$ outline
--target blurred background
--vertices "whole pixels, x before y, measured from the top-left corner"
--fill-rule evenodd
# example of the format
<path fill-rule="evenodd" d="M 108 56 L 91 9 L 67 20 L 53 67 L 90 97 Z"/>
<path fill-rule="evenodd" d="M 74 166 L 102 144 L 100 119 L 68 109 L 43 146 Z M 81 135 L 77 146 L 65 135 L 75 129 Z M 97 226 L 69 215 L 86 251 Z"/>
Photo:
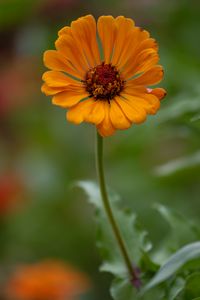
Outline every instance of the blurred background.
<path fill-rule="evenodd" d="M 42 61 L 43 52 L 48 49 L 53 49 L 58 30 L 80 16 L 90 13 L 97 17 L 103 14 L 124 15 L 133 18 L 137 25 L 146 28 L 159 43 L 161 60 L 165 70 L 165 78 L 161 86 L 167 89 L 168 95 L 162 103 L 160 112 L 155 116 L 149 117 L 147 123 L 119 133 L 105 140 L 105 157 L 107 177 L 109 185 L 122 196 L 123 205 L 130 207 L 138 214 L 139 221 L 148 232 L 156 250 L 170 232 L 169 226 L 154 208 L 156 203 L 160 203 L 184 215 L 187 219 L 198 223 L 200 211 L 200 65 L 199 53 L 200 39 L 200 1 L 179 0 L 175 1 L 163 0 L 100 0 L 0 0 L 0 235 L 0 296 L 2 300 L 37 300 L 110 299 L 108 288 L 111 279 L 109 275 L 99 273 L 98 269 L 101 259 L 95 246 L 95 231 L 93 210 L 87 202 L 84 193 L 73 185 L 75 181 L 95 178 L 94 152 L 94 128 L 90 125 L 75 126 L 66 122 L 64 110 L 51 105 L 50 98 L 44 96 L 40 91 L 42 74 L 45 70 Z M 190 241 L 191 237 L 183 233 L 180 244 Z M 180 228 L 174 228 L 174 239 Z"/>

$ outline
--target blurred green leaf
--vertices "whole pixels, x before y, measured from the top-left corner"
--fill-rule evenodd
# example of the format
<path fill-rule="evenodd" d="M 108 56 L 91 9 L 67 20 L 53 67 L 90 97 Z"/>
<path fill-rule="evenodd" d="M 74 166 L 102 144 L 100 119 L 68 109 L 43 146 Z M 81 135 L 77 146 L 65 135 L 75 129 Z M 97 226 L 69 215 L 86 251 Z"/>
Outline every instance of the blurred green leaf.
<path fill-rule="evenodd" d="M 145 292 L 150 289 L 163 282 L 172 276 L 177 272 L 188 262 L 195 259 L 200 256 L 200 242 L 196 242 L 194 243 L 193 243 L 183 247 L 170 257 L 164 265 L 162 265 L 160 269 L 151 281 L 144 287 L 143 291 Z"/>
<path fill-rule="evenodd" d="M 195 122 L 200 120 L 200 115 L 198 115 L 200 114 L 196 115 L 191 118 L 191 122 Z"/>
<path fill-rule="evenodd" d="M 184 280 L 181 278 L 177 278 L 171 288 L 169 294 L 169 300 L 176 300 L 177 298 L 183 290 L 185 286 L 185 280 Z"/>
<path fill-rule="evenodd" d="M 167 222 L 170 227 L 170 231 L 164 238 L 160 246 L 157 251 L 153 253 L 153 258 L 156 262 L 161 263 L 167 259 L 171 254 L 184 245 L 195 241 L 200 239 L 200 233 L 199 226 L 192 220 L 186 218 L 181 214 L 161 204 L 156 203 L 154 206 L 155 208 Z"/>
<path fill-rule="evenodd" d="M 173 103 L 172 103 L 166 108 L 161 111 L 159 116 L 160 120 L 162 123 L 170 121 L 175 121 L 179 119 L 185 115 L 190 115 L 190 118 L 188 118 L 188 120 L 199 112 L 200 110 L 200 100 L 199 102 L 200 96 L 200 90 L 198 86 L 196 89 L 194 89 L 193 93 L 189 94 L 186 93 L 180 94 L 173 99 Z"/>
<path fill-rule="evenodd" d="M 8 26 L 12 26 L 12 25 L 25 19 L 33 13 L 37 6 L 39 2 L 39 0 L 8 0 L 10 1 L 5 0 L 1 0 L 0 3 L 0 27 Z"/>
<path fill-rule="evenodd" d="M 185 300 L 189 300 L 196 297 L 200 296 L 200 273 L 198 272 L 191 275 L 187 278 L 185 286 L 184 293 Z"/>
<path fill-rule="evenodd" d="M 175 159 L 166 163 L 166 164 L 156 167 L 154 172 L 156 175 L 161 177 L 170 176 L 174 174 L 182 171 L 186 169 L 197 168 L 195 167 L 200 166 L 200 151 L 197 151 L 197 152 L 187 156 Z"/>
<path fill-rule="evenodd" d="M 129 280 L 126 278 L 115 278 L 112 283 L 111 288 L 111 294 L 113 298 L 119 300 L 132 299 L 136 299 L 137 295 L 137 293 L 135 289 L 131 286 Z"/>

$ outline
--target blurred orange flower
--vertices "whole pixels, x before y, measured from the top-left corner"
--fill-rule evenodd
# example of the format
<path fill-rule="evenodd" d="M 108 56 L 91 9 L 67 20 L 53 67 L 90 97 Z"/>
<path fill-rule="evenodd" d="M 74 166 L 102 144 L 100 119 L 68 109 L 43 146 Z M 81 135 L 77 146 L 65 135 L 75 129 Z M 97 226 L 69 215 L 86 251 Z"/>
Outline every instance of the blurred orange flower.
<path fill-rule="evenodd" d="M 52 103 L 68 109 L 67 119 L 75 124 L 79 124 L 84 121 L 95 124 L 99 132 L 103 136 L 109 136 L 113 134 L 116 129 L 127 129 L 133 124 L 137 124 L 145 121 L 148 114 L 155 114 L 158 110 L 160 106 L 160 101 L 166 94 L 165 90 L 161 88 L 150 89 L 149 87 L 158 83 L 163 79 L 163 67 L 157 64 L 159 60 L 158 49 L 157 43 L 151 38 L 149 33 L 136 26 L 133 20 L 122 16 L 115 18 L 111 16 L 101 16 L 97 23 L 92 15 L 88 15 L 72 22 L 70 27 L 66 26 L 59 31 L 59 36 L 55 44 L 57 50 L 49 50 L 44 53 L 44 64 L 53 71 L 47 71 L 43 76 L 44 83 L 41 90 L 47 95 L 53 96 Z M 101 57 L 98 44 L 97 33 L 100 38 L 103 55 L 103 59 Z"/>
<path fill-rule="evenodd" d="M 11 173 L 10 172 L 0 175 L 0 214 L 1 216 L 6 214 L 16 207 L 21 202 L 24 191 L 24 188 L 22 182 L 17 174 Z"/>
<path fill-rule="evenodd" d="M 38 90 L 34 87 L 37 83 L 38 78 L 37 76 L 38 72 L 35 58 L 25 57 L 15 57 L 14 59 L 6 60 L 4 62 L 4 66 L 0 70 L 0 119 L 4 118 L 6 120 L 9 113 L 14 111 L 22 107 L 29 105 L 33 98 L 35 102 L 35 97 L 30 96 Z M 2 125 L 0 123 L 0 128 Z"/>
<path fill-rule="evenodd" d="M 6 299 L 13 300 L 73 300 L 76 296 L 81 294 L 87 291 L 89 287 L 89 281 L 86 275 L 81 273 L 70 266 L 64 264 L 64 263 L 56 261 L 45 261 L 35 264 L 18 267 L 6 286 Z"/>

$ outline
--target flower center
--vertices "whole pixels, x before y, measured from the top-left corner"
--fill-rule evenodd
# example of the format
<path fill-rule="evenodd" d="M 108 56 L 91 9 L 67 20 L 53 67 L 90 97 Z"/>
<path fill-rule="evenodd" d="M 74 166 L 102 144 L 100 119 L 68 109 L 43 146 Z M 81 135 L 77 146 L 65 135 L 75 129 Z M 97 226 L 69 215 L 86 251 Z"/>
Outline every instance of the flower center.
<path fill-rule="evenodd" d="M 117 95 L 119 95 L 122 90 L 124 86 L 124 82 L 120 77 L 120 75 L 116 67 L 111 65 L 112 64 L 106 64 L 103 62 L 102 64 L 90 69 L 86 74 L 86 77 L 84 82 L 86 87 L 87 92 L 89 92 L 90 96 L 91 97 L 95 98 L 97 100 L 107 100 L 109 103 L 111 99 L 112 99 Z"/>

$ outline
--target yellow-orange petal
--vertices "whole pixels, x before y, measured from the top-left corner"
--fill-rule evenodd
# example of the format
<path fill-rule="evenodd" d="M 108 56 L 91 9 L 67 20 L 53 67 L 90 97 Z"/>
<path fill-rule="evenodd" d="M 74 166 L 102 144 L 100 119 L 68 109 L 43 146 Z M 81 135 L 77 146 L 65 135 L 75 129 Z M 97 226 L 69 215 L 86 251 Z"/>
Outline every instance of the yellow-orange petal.
<path fill-rule="evenodd" d="M 139 43 L 138 42 L 137 50 L 138 52 L 143 50 L 146 49 L 152 48 L 153 49 L 157 51 L 158 51 L 158 45 L 155 39 L 151 38 L 148 38 L 144 40 Z"/>
<path fill-rule="evenodd" d="M 69 85 L 70 84 L 76 85 L 77 86 L 81 86 L 82 84 L 81 82 L 73 79 L 66 75 L 61 72 L 57 71 L 48 71 L 43 74 L 42 78 L 46 83 L 49 87 L 64 87 Z"/>
<path fill-rule="evenodd" d="M 74 76 L 79 79 L 81 80 L 82 79 L 79 72 L 73 68 L 71 64 L 64 58 L 62 54 L 55 50 L 49 50 L 45 51 L 43 59 L 44 61 L 44 65 L 48 68 L 57 71 L 62 71 Z"/>
<path fill-rule="evenodd" d="M 151 68 L 155 65 L 156 65 L 159 59 L 158 53 L 153 49 L 151 47 L 150 49 L 146 49 L 139 53 L 132 61 L 128 61 L 122 72 L 124 78 L 127 79 L 131 78 L 131 77 L 140 73 L 148 71 Z"/>
<path fill-rule="evenodd" d="M 93 108 L 95 103 L 93 99 L 87 99 L 70 108 L 66 115 L 68 121 L 69 121 L 75 124 L 79 124 L 83 122 L 91 112 L 91 111 Z"/>
<path fill-rule="evenodd" d="M 128 100 L 129 100 L 132 105 L 139 108 L 141 107 L 142 108 L 149 114 L 155 114 L 160 107 L 160 102 L 158 98 L 154 95 L 147 93 L 145 93 L 137 94 L 132 91 L 127 89 L 127 91 L 122 93 L 122 97 L 124 97 Z"/>
<path fill-rule="evenodd" d="M 115 131 L 115 129 L 111 121 L 110 116 L 110 105 L 106 100 L 105 105 L 105 115 L 103 121 L 98 125 L 97 126 L 98 131 L 101 136 L 105 137 L 113 135 Z"/>
<path fill-rule="evenodd" d="M 120 96 L 116 97 L 116 100 L 118 104 L 121 108 L 123 112 L 130 122 L 137 124 L 144 122 L 146 119 L 146 113 L 143 107 L 135 102 L 131 101 L 130 97 L 128 95 L 126 98 L 118 97 Z M 126 96 L 124 93 L 124 97 Z"/>
<path fill-rule="evenodd" d="M 131 56 L 133 56 L 133 52 L 135 57 L 137 54 L 136 52 L 138 35 L 140 31 L 139 28 L 135 27 L 131 29 L 127 35 L 126 33 L 126 39 L 122 48 L 121 52 L 119 56 L 116 64 L 119 70 L 123 69 L 130 57 Z M 114 62 L 114 59 L 113 60 Z"/>
<path fill-rule="evenodd" d="M 57 39 L 55 43 L 56 48 L 72 65 L 81 75 L 81 78 L 84 78 L 85 74 L 89 67 L 85 58 L 81 51 L 81 48 L 77 47 L 77 46 L 73 38 L 69 35 L 63 35 Z"/>
<path fill-rule="evenodd" d="M 41 88 L 41 91 L 47 96 L 54 95 L 58 93 L 63 91 L 65 88 L 63 87 L 50 87 L 45 83 L 44 83 Z"/>
<path fill-rule="evenodd" d="M 102 45 L 104 56 L 104 60 L 106 64 L 109 64 L 111 60 L 111 56 L 113 51 L 114 44 L 116 33 L 116 28 L 117 30 L 115 19 L 111 16 L 100 16 L 97 23 L 98 32 Z"/>
<path fill-rule="evenodd" d="M 159 100 L 161 100 L 165 97 L 167 93 L 165 89 L 161 88 L 156 88 L 152 89 L 147 89 L 148 93 L 155 95 Z"/>
<path fill-rule="evenodd" d="M 83 90 L 79 90 L 77 91 L 72 88 L 73 89 L 66 90 L 55 95 L 52 100 L 52 103 L 59 106 L 64 108 L 68 108 L 73 106 L 75 105 L 83 99 L 87 97 L 88 97 L 88 93 Z"/>
<path fill-rule="evenodd" d="M 96 65 L 100 64 L 100 55 L 98 47 L 96 35 L 97 35 L 96 25 L 96 21 L 92 15 L 88 15 L 83 17 L 77 19 L 77 20 L 72 22 L 71 25 L 72 35 L 76 42 L 79 46 L 84 52 L 90 66 L 90 67 L 94 67 Z"/>
<path fill-rule="evenodd" d="M 127 81 L 126 85 L 129 86 L 133 85 L 138 86 L 136 85 L 141 86 L 139 85 L 149 86 L 154 85 L 158 83 L 162 80 L 164 74 L 163 67 L 159 65 L 155 65 L 157 66 L 154 66 L 146 72 L 144 73 L 138 77 L 131 80 Z"/>
<path fill-rule="evenodd" d="M 120 56 L 119 60 L 117 64 L 119 69 L 123 69 L 124 66 L 131 64 L 135 61 L 136 56 L 143 50 L 146 48 L 142 47 L 141 49 L 141 45 L 147 40 L 149 40 L 149 34 L 147 31 L 143 30 L 139 27 L 133 27 L 130 31 L 126 38 L 126 39 L 124 42 L 123 50 Z M 151 48 L 151 45 L 148 47 Z"/>
<path fill-rule="evenodd" d="M 99 124 L 102 122 L 105 116 L 105 112 L 106 100 L 95 100 L 93 106 L 93 107 L 90 113 L 86 116 L 85 117 L 85 121 L 88 122 L 98 125 Z"/>
<path fill-rule="evenodd" d="M 58 36 L 66 35 L 71 34 L 71 30 L 70 26 L 65 26 L 58 31 Z"/>
<path fill-rule="evenodd" d="M 119 129 L 125 129 L 129 128 L 131 124 L 129 120 L 128 120 L 124 114 L 124 113 L 121 108 L 115 100 L 113 99 L 110 104 L 110 118 L 114 128 Z"/>
<path fill-rule="evenodd" d="M 129 51 L 133 49 L 129 47 L 132 42 L 134 43 L 133 38 L 133 31 L 135 34 L 135 25 L 134 21 L 129 18 L 126 18 L 122 16 L 120 16 L 115 19 L 116 21 L 117 30 L 116 31 L 116 37 L 114 45 L 113 55 L 111 61 L 113 65 L 118 65 L 119 63 L 119 61 L 123 55 L 124 52 L 126 56 L 126 49 L 129 48 Z"/>

